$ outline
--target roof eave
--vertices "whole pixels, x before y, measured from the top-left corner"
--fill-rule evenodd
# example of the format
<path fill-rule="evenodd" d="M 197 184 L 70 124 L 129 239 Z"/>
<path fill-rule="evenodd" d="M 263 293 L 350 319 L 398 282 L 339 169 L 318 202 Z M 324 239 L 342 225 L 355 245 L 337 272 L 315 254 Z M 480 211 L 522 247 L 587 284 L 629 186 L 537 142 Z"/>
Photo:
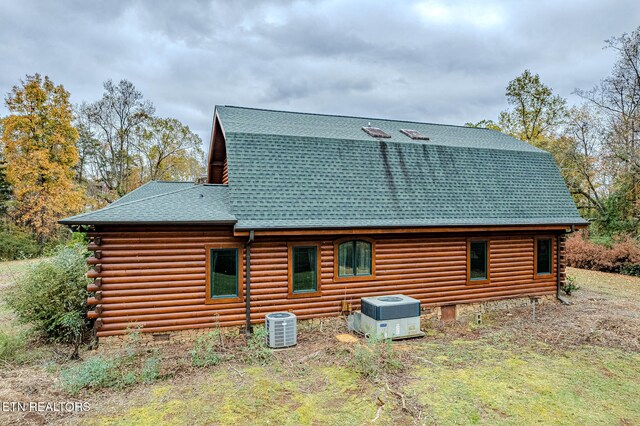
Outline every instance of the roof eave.
<path fill-rule="evenodd" d="M 266 227 L 234 226 L 234 232 L 238 234 L 243 234 L 252 230 L 257 232 L 280 233 L 290 233 L 299 231 L 307 233 L 310 231 L 336 231 L 338 232 L 348 230 L 383 230 L 391 232 L 411 229 L 422 230 L 426 232 L 433 231 L 438 231 L 443 228 L 447 228 L 451 231 L 459 231 L 472 230 L 482 228 L 491 228 L 497 230 L 504 229 L 521 228 L 525 230 L 539 228 L 570 229 L 583 229 L 589 226 L 589 221 L 577 221 L 573 222 L 561 222 L 551 223 L 547 222 L 533 223 L 491 224 L 482 223 L 476 224 L 449 224 L 427 225 L 422 224 L 394 226 L 387 225 L 345 226 L 324 226 Z"/>
<path fill-rule="evenodd" d="M 174 220 L 170 221 L 89 221 L 91 220 L 83 221 L 79 221 L 61 220 L 57 223 L 67 226 L 98 225 L 233 225 L 238 222 L 235 220 L 199 221 L 178 221 Z"/>

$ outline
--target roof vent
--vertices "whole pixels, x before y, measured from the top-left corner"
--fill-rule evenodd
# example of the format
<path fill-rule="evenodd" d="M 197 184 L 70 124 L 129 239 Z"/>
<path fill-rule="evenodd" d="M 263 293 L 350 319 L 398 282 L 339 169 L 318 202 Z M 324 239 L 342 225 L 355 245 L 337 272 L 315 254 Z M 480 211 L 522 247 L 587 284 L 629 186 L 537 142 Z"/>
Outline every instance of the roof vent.
<path fill-rule="evenodd" d="M 416 130 L 404 129 L 400 129 L 401 132 L 412 139 L 417 140 L 429 140 L 429 137 L 420 133 L 420 132 Z"/>
<path fill-rule="evenodd" d="M 378 128 L 369 126 L 365 126 L 361 128 L 364 131 L 369 135 L 376 138 L 391 138 L 391 136 L 382 130 Z"/>

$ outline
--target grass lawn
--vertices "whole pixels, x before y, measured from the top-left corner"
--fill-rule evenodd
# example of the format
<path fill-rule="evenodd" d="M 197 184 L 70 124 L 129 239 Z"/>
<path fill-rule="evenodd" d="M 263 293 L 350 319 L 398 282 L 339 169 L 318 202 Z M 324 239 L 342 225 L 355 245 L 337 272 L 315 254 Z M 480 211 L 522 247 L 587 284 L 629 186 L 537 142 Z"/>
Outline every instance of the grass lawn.
<path fill-rule="evenodd" d="M 337 320 L 302 325 L 297 348 L 274 352 L 268 361 L 249 361 L 233 351 L 234 344 L 243 345 L 243 338 L 230 336 L 225 346 L 234 357 L 211 367 L 194 368 L 190 362 L 189 347 L 166 346 L 154 352 L 132 345 L 125 354 L 136 352 L 142 363 L 151 358 L 158 360 L 159 372 L 149 383 L 84 390 L 74 395 L 66 394 L 60 383 L 60 371 L 83 363 L 67 361 L 56 366 L 35 364 L 0 368 L 0 400 L 77 400 L 90 402 L 91 411 L 81 415 L 36 415 L 30 419 L 35 422 L 102 425 L 249 424 L 411 425 L 486 424 L 601 424 L 634 425 L 640 423 L 640 278 L 569 269 L 581 288 L 571 298 L 572 306 L 549 303 L 538 306 L 535 322 L 528 307 L 484 314 L 483 325 L 427 323 L 427 338 L 394 343 L 390 346 L 338 341 L 335 336 L 346 331 L 342 322 Z M 0 412 L 0 423 L 25 419 Z M 97 356 L 88 351 L 82 355 L 85 360 Z"/>
<path fill-rule="evenodd" d="M 14 261 L 0 262 L 0 290 L 1 290 L 14 283 L 16 279 L 28 269 L 30 265 L 32 265 L 43 259 L 28 259 L 24 260 L 18 260 Z"/>
<path fill-rule="evenodd" d="M 18 278 L 27 271 L 29 267 L 42 259 L 30 259 L 26 260 L 20 260 L 16 261 L 0 262 L 0 331 L 9 332 L 13 332 L 18 328 L 14 320 L 15 316 L 12 311 L 9 310 L 4 301 L 3 295 L 7 288 L 15 283 Z"/>

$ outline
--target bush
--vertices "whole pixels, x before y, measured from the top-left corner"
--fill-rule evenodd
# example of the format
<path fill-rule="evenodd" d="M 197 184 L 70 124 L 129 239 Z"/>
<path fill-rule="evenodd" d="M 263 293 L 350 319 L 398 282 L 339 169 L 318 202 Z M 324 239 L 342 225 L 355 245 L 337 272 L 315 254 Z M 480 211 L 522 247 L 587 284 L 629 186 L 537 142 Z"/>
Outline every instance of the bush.
<path fill-rule="evenodd" d="M 81 363 L 65 369 L 61 373 L 61 383 L 62 389 L 71 394 L 76 394 L 82 389 L 110 387 L 116 386 L 121 380 L 117 366 L 117 358 L 105 358 L 99 356 L 90 358 Z"/>
<path fill-rule="evenodd" d="M 568 266 L 579 268 L 618 273 L 623 271 L 627 266 L 640 263 L 640 248 L 635 240 L 628 237 L 612 242 L 610 246 L 599 245 L 592 241 L 587 239 L 583 234 L 576 233 L 569 236 L 566 245 Z"/>
<path fill-rule="evenodd" d="M 576 280 L 575 277 L 571 276 L 567 276 L 565 282 L 561 288 L 562 291 L 568 296 L 569 296 L 575 291 L 579 290 L 581 288 L 576 284 Z"/>
<path fill-rule="evenodd" d="M 144 365 L 140 374 L 140 380 L 144 383 L 152 383 L 160 378 L 159 363 L 160 363 L 159 359 L 155 357 L 152 357 L 147 359 Z"/>
<path fill-rule="evenodd" d="M 268 346 L 267 341 L 267 331 L 265 326 L 257 326 L 251 336 L 249 337 L 245 351 L 245 360 L 250 363 L 265 364 L 271 359 L 273 352 Z"/>
<path fill-rule="evenodd" d="M 622 267 L 620 272 L 623 274 L 627 275 L 636 276 L 640 276 L 640 263 L 635 263 L 631 264 L 631 263 Z"/>
<path fill-rule="evenodd" d="M 217 365 L 222 361 L 223 356 L 219 330 L 215 330 L 204 336 L 199 337 L 190 353 L 192 365 L 196 367 L 203 367 Z"/>
<path fill-rule="evenodd" d="M 37 242 L 34 235 L 20 229 L 14 225 L 0 224 L 0 260 L 4 261 L 31 258 L 39 256 L 42 252 L 41 248 Z"/>
<path fill-rule="evenodd" d="M 592 242 L 598 245 L 608 247 L 606 248 L 611 248 L 614 244 L 614 240 L 612 236 L 608 235 L 590 235 L 589 238 Z"/>
<path fill-rule="evenodd" d="M 17 361 L 18 356 L 24 349 L 26 344 L 26 340 L 24 335 L 17 335 L 9 334 L 4 331 L 0 330 L 0 362 L 12 362 Z"/>
<path fill-rule="evenodd" d="M 86 287 L 89 282 L 85 275 L 87 269 L 85 261 L 88 253 L 83 245 L 63 247 L 58 250 L 53 258 L 45 260 L 31 267 L 7 293 L 7 305 L 16 312 L 19 321 L 29 325 L 47 340 L 65 343 L 74 343 L 77 347 L 83 339 L 89 335 L 89 323 L 86 316 L 88 310 L 87 301 L 88 294 Z"/>
<path fill-rule="evenodd" d="M 375 379 L 386 372 L 393 372 L 399 370 L 401 366 L 400 358 L 394 349 L 391 340 L 387 339 L 386 340 L 374 337 L 369 337 L 366 344 L 359 344 L 355 346 L 354 356 L 351 361 L 351 366 L 356 372 L 369 379 Z"/>
<path fill-rule="evenodd" d="M 60 376 L 61 388 L 68 393 L 74 395 L 83 390 L 106 388 L 123 388 L 138 383 L 152 383 L 162 377 L 159 371 L 160 360 L 155 356 L 147 358 L 141 365 L 139 356 L 115 354 L 109 357 L 97 356 L 63 369 Z"/>

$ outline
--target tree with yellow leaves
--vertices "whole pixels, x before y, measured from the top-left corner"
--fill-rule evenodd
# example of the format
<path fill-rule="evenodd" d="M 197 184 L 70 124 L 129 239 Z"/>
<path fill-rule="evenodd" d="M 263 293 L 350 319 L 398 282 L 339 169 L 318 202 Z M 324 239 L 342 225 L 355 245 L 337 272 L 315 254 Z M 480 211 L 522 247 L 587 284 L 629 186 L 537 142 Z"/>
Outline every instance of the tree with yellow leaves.
<path fill-rule="evenodd" d="M 5 102 L 10 114 L 3 119 L 2 146 L 6 167 L 6 179 L 12 189 L 12 203 L 9 213 L 16 223 L 30 229 L 43 243 L 53 236 L 57 228 L 57 219 L 79 212 L 83 206 L 83 195 L 74 181 L 74 167 L 78 161 L 78 155 L 75 143 L 79 134 L 72 124 L 72 107 L 69 101 L 69 94 L 61 84 L 57 86 L 47 77 L 42 78 L 39 74 L 27 77 L 7 95 Z"/>

